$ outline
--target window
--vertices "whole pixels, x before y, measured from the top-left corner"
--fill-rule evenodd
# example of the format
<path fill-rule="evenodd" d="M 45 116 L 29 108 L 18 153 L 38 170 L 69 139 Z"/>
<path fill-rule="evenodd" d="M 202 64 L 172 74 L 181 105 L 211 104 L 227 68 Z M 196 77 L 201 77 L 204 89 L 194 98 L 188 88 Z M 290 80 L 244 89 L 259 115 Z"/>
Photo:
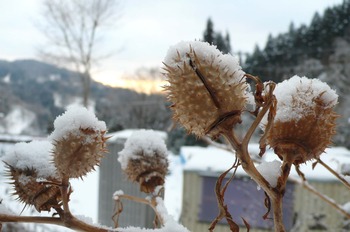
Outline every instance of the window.
<path fill-rule="evenodd" d="M 263 228 L 268 229 L 273 228 L 273 223 L 272 219 L 268 219 L 264 220 L 262 217 L 268 211 L 264 205 L 265 195 L 263 190 L 258 190 L 256 183 L 249 178 L 234 178 L 228 187 L 225 194 L 225 202 L 235 222 L 240 226 L 244 226 L 243 220 L 240 218 L 242 217 L 249 223 L 252 228 Z M 199 214 L 199 221 L 211 222 L 218 214 L 217 202 L 214 190 L 217 178 L 218 177 L 202 176 L 203 183 L 200 209 Z M 294 184 L 288 182 L 283 202 L 283 219 L 287 230 L 293 227 L 293 218 Z M 221 223 L 226 223 L 223 219 Z"/>

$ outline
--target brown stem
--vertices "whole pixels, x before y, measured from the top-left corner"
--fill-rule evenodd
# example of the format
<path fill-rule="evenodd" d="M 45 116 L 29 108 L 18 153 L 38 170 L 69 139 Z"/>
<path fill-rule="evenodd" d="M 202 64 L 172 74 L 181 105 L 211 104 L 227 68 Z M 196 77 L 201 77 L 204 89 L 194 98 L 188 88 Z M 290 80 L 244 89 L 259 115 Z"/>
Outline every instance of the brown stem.
<path fill-rule="evenodd" d="M 259 172 L 256 168 L 252 160 L 249 155 L 247 147 L 243 147 L 243 145 L 239 142 L 234 133 L 232 130 L 225 130 L 222 134 L 223 136 L 234 149 L 236 152 L 236 154 L 241 163 L 242 167 L 245 171 L 257 184 L 263 188 L 266 193 L 270 196 L 274 195 L 274 192 L 271 187 L 269 183 Z M 248 144 L 245 145 L 248 146 Z"/>
<path fill-rule="evenodd" d="M 268 102 L 266 104 L 261 110 L 258 114 L 256 118 L 248 130 L 242 142 L 242 144 L 243 146 L 247 146 L 254 132 L 255 132 L 261 121 L 267 112 L 270 108 L 273 103 L 274 103 L 273 98 L 270 98 L 272 99 Z M 263 134 L 267 134 L 266 132 Z"/>
<path fill-rule="evenodd" d="M 283 225 L 282 203 L 282 199 L 284 199 L 280 196 L 276 197 L 271 198 L 271 202 L 272 204 L 273 210 L 274 226 L 275 232 L 285 232 L 284 223 Z"/>
<path fill-rule="evenodd" d="M 231 232 L 232 231 L 239 231 L 239 227 L 238 226 L 233 220 L 231 215 L 228 210 L 227 206 L 224 202 L 224 198 L 225 192 L 229 184 L 232 180 L 234 177 L 238 167 L 239 163 L 237 157 L 234 163 L 230 168 L 220 175 L 216 183 L 215 190 L 217 202 L 219 210 L 219 214 L 218 215 L 211 223 L 209 229 L 209 231 L 213 231 L 216 226 L 216 224 L 224 218 L 226 218 L 227 221 L 230 227 Z M 233 168 L 235 170 L 229 179 L 221 189 L 221 187 L 226 176 Z"/>
<path fill-rule="evenodd" d="M 147 200 L 146 199 L 137 197 L 124 194 L 120 195 L 118 195 L 118 198 L 122 198 L 130 200 L 136 202 L 148 205 L 149 206 L 152 208 L 156 215 L 156 217 L 160 222 L 163 227 L 165 222 L 164 220 L 165 219 L 161 216 L 156 207 L 157 207 L 157 203 L 155 197 L 152 197 L 151 201 Z"/>
<path fill-rule="evenodd" d="M 0 222 L 16 222 L 35 223 L 39 223 L 52 224 L 64 226 L 63 220 L 62 222 L 60 218 L 48 217 L 30 216 L 20 216 L 14 215 L 0 214 Z"/>
<path fill-rule="evenodd" d="M 69 193 L 68 193 L 70 186 L 69 182 L 69 178 L 67 177 L 63 177 L 62 179 L 62 183 L 60 187 L 61 194 L 62 196 L 62 201 L 64 212 L 65 214 L 70 215 L 70 211 L 68 201 L 69 203 Z"/>
<path fill-rule="evenodd" d="M 296 178 L 290 177 L 289 179 L 294 182 L 299 184 L 305 189 L 314 194 L 322 200 L 327 203 L 332 207 L 349 219 L 350 219 L 350 214 L 343 209 L 342 207 L 337 204 L 332 200 L 328 197 L 321 193 L 312 186 L 306 181 L 301 180 Z"/>
<path fill-rule="evenodd" d="M 318 157 L 317 162 L 323 166 L 331 173 L 335 176 L 349 189 L 350 189 L 350 185 L 348 181 L 347 181 L 338 173 L 325 163 L 319 158 Z"/>
<path fill-rule="evenodd" d="M 280 232 L 285 231 L 283 220 L 283 207 L 282 209 L 283 204 L 282 202 L 285 191 L 285 189 L 289 175 L 294 159 L 294 156 L 286 155 L 285 154 L 281 168 L 281 174 L 278 179 L 276 187 L 274 189 L 276 194 L 274 195 L 276 196 L 271 199 L 273 210 L 275 232 Z"/>
<path fill-rule="evenodd" d="M 33 223 L 52 224 L 66 227 L 77 231 L 96 232 L 108 232 L 109 230 L 94 226 L 86 223 L 72 216 L 69 219 L 69 220 L 51 217 L 26 216 L 8 215 L 4 214 L 0 214 L 0 222 L 18 222 Z"/>

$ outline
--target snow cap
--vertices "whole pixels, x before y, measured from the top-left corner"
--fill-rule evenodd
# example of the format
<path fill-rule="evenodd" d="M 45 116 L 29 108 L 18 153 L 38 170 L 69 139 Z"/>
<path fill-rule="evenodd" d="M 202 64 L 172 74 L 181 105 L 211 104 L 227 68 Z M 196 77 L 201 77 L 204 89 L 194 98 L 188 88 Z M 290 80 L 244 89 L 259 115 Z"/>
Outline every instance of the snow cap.
<path fill-rule="evenodd" d="M 71 105 L 73 106 L 68 107 L 67 111 L 61 115 L 56 118 L 54 122 L 54 130 L 48 139 L 54 140 L 58 140 L 66 138 L 70 133 L 79 133 L 79 129 L 91 129 L 95 131 L 106 131 L 106 125 L 104 121 L 99 121 L 93 112 L 89 111 L 84 107 L 76 105 Z"/>
<path fill-rule="evenodd" d="M 38 177 L 44 178 L 51 177 L 56 177 L 56 169 L 54 165 L 51 161 L 52 161 L 52 154 L 53 146 L 50 142 L 45 140 L 46 141 L 33 141 L 29 143 L 25 143 L 23 142 L 15 144 L 12 149 L 10 149 L 3 159 L 4 162 L 16 169 L 24 170 L 30 168 L 28 169 L 33 169 L 37 171 Z"/>

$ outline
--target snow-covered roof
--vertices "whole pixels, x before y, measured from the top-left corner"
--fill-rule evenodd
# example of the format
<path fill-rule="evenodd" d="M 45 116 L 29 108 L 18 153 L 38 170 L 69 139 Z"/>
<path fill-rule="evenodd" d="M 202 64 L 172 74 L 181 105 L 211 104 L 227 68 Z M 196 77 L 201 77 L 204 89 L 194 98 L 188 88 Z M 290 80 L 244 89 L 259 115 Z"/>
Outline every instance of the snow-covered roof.
<path fill-rule="evenodd" d="M 13 143 L 20 142 L 25 142 L 33 140 L 34 138 L 37 139 L 42 139 L 38 137 L 35 137 L 27 135 L 23 135 L 7 134 L 0 134 L 0 141 L 3 142 Z"/>
<path fill-rule="evenodd" d="M 125 130 L 118 131 L 116 132 L 106 134 L 108 135 L 106 136 L 111 138 L 107 140 L 109 141 L 107 142 L 116 142 L 118 140 L 125 140 L 129 138 L 133 133 L 140 130 L 141 129 L 127 129 Z M 163 131 L 154 130 L 162 139 L 166 140 L 167 136 L 167 133 Z"/>
<path fill-rule="evenodd" d="M 212 146 L 207 147 L 187 146 L 181 147 L 180 154 L 183 158 L 184 166 L 184 170 L 211 173 L 222 173 L 231 167 L 235 159 L 234 153 Z M 339 173 L 342 167 L 346 166 L 350 167 L 350 151 L 343 147 L 334 147 L 326 149 L 325 153 L 321 155 L 321 160 L 333 169 Z M 319 163 L 313 170 L 312 166 L 313 162 L 311 161 L 300 165 L 300 169 L 305 175 L 308 180 L 319 181 L 335 181 L 339 180 Z M 261 161 L 264 162 L 272 162 L 279 159 L 272 150 L 267 150 Z M 249 151 L 254 155 L 258 154 L 259 144 L 251 144 L 249 147 Z M 237 176 L 248 176 L 240 166 L 236 173 Z M 290 174 L 293 177 L 298 177 L 298 175 L 293 167 Z"/>

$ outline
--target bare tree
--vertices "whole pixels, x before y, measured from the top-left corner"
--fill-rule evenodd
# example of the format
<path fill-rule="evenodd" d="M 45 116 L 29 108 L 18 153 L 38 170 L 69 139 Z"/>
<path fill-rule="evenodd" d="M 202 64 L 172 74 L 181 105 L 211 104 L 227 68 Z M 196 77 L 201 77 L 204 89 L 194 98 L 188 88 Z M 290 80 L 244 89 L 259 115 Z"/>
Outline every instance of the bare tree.
<path fill-rule="evenodd" d="M 120 15 L 117 9 L 119 6 L 117 0 L 90 0 L 86 1 L 80 0 L 44 0 L 43 5 L 43 23 L 39 27 L 46 37 L 50 45 L 38 51 L 41 56 L 53 62 L 61 64 L 68 68 L 73 69 L 78 72 L 82 80 L 83 92 L 83 102 L 84 106 L 88 106 L 88 102 L 90 93 L 91 73 L 91 67 L 97 64 L 95 63 L 108 55 L 97 53 L 96 46 L 101 38 L 100 36 L 105 28 L 112 25 Z"/>

